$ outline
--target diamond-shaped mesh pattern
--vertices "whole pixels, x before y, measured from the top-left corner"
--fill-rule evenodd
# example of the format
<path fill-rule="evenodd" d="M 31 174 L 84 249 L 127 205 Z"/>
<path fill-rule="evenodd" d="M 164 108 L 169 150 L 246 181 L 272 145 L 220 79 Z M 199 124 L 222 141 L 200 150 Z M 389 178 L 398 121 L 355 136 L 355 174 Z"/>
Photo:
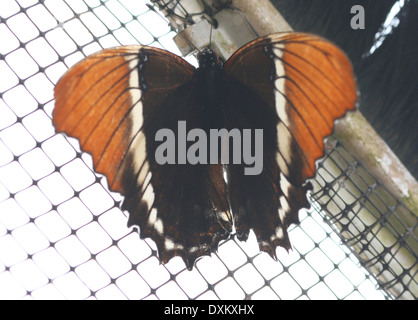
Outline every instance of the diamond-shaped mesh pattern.
<path fill-rule="evenodd" d="M 92 161 L 89 155 L 81 152 L 77 141 L 55 133 L 51 121 L 54 85 L 67 69 L 87 55 L 103 48 L 138 43 L 160 47 L 179 53 L 171 39 L 175 35 L 165 19 L 141 0 L 1 0 L 0 5 L 0 298 L 14 299 L 29 296 L 36 299 L 48 298 L 85 299 L 91 297 L 99 299 L 304 299 L 369 299 L 416 298 L 417 284 L 416 277 L 417 217 L 397 201 L 341 146 L 331 148 L 327 159 L 319 169 L 312 210 L 301 213 L 301 225 L 291 229 L 290 236 L 294 249 L 290 252 L 278 249 L 279 261 L 275 262 L 267 254 L 259 252 L 254 233 L 245 244 L 233 239 L 221 244 L 217 253 L 198 261 L 193 271 L 187 271 L 180 258 L 176 258 L 166 265 L 160 265 L 153 241 L 140 240 L 137 231 L 126 227 L 127 217 L 119 208 L 121 196 L 108 191 L 105 179 L 92 171 Z M 389 233 L 392 238 L 382 237 L 380 233 Z"/>

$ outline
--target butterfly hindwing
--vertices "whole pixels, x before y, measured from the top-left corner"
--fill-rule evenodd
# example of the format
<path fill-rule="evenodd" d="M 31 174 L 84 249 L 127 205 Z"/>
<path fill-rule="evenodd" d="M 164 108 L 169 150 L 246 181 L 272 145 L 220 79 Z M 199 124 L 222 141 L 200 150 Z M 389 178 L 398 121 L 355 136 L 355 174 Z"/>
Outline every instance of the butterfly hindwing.
<path fill-rule="evenodd" d="M 262 174 L 255 176 L 245 175 L 241 167 L 231 165 L 228 183 L 228 194 L 230 199 L 238 236 L 246 240 L 250 227 L 254 229 L 261 249 L 275 257 L 275 246 L 290 248 L 287 232 L 288 225 L 298 222 L 298 210 L 310 207 L 306 194 L 310 187 L 305 181 L 315 175 L 315 161 L 324 156 L 324 139 L 332 133 L 334 121 L 345 114 L 349 110 L 354 110 L 357 96 L 353 73 L 350 62 L 339 49 L 324 39 L 311 35 L 295 33 L 272 34 L 254 41 L 239 49 L 225 64 L 225 74 L 242 84 L 254 97 L 245 99 L 252 102 L 232 103 L 225 113 L 231 127 L 241 127 L 246 118 L 258 121 L 258 127 L 264 129 L 264 166 Z M 241 111 L 236 109 L 235 105 L 240 105 Z"/>
<path fill-rule="evenodd" d="M 275 154 L 277 153 L 276 126 L 278 118 L 274 110 L 262 99 L 256 94 L 241 83 L 230 77 L 227 82 L 230 86 L 231 94 L 228 98 L 225 107 L 225 126 L 230 131 L 238 128 L 242 134 L 242 152 L 250 153 L 252 157 L 242 158 L 240 164 L 230 163 L 227 167 L 228 194 L 233 215 L 237 234 L 239 240 L 247 240 L 250 229 L 253 229 L 262 249 L 272 254 L 279 243 L 284 246 L 288 246 L 288 239 L 282 236 L 272 248 L 268 243 L 271 237 L 282 224 L 278 214 L 280 206 L 279 199 L 280 185 L 279 187 L 280 170 L 275 160 Z M 262 129 L 262 141 L 258 141 L 256 130 Z M 251 138 L 244 137 L 244 130 L 251 130 Z M 245 173 L 251 169 L 253 174 Z"/>
<path fill-rule="evenodd" d="M 185 141 L 186 137 L 180 133 L 179 122 L 184 123 L 188 132 L 193 129 L 205 127 L 204 120 L 201 116 L 196 86 L 197 82 L 192 79 L 170 93 L 165 101 L 158 106 L 158 111 L 155 115 L 151 115 L 144 124 L 143 130 L 146 137 L 147 150 L 151 176 L 145 193 L 152 188 L 153 207 L 146 206 L 144 201 L 138 202 L 138 196 L 127 197 L 122 207 L 130 212 L 129 224 L 135 224 L 141 227 L 141 237 L 150 237 L 156 242 L 161 260 L 167 263 L 173 256 L 181 256 L 185 262 L 188 268 L 192 268 L 195 260 L 202 255 L 209 254 L 216 249 L 219 241 L 227 238 L 232 229 L 232 224 L 225 192 L 226 188 L 225 182 L 222 178 L 222 169 L 220 165 L 182 163 L 180 154 L 187 149 L 180 150 L 179 143 L 185 143 L 185 148 L 189 147 L 192 143 Z M 156 156 L 160 147 L 167 142 L 167 148 L 176 148 L 176 154 L 172 163 L 160 164 Z M 172 141 L 155 142 L 155 138 L 161 129 L 174 133 Z"/>

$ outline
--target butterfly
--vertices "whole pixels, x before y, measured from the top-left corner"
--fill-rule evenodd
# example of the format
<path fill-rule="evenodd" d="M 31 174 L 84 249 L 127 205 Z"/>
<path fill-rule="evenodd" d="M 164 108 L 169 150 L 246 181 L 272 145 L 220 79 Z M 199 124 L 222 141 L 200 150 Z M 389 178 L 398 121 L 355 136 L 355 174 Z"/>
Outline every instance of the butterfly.
<path fill-rule="evenodd" d="M 78 139 L 82 149 L 92 155 L 95 170 L 105 175 L 110 189 L 124 195 L 122 209 L 129 212 L 128 226 L 138 225 L 141 238 L 151 238 L 156 244 L 160 261 L 166 263 L 175 256 L 180 256 L 190 271 L 199 257 L 210 254 L 234 232 L 239 240 L 246 241 L 252 228 L 256 236 L 260 249 L 276 259 L 276 247 L 292 248 L 287 231 L 290 224 L 299 222 L 298 210 L 310 207 L 306 193 L 312 188 L 308 180 L 315 175 L 315 161 L 324 156 L 324 139 L 333 132 L 334 121 L 356 107 L 357 96 L 355 79 L 350 61 L 340 49 L 326 40 L 314 35 L 299 33 L 278 33 L 259 38 L 241 47 L 224 64 L 210 48 L 198 54 L 199 67 L 195 68 L 183 59 L 165 50 L 139 45 L 105 49 L 86 58 L 71 68 L 59 81 L 55 87 L 55 106 L 53 112 L 53 123 L 57 131 Z M 242 155 L 237 157 L 238 161 L 222 161 L 219 156 L 225 148 L 223 144 L 213 149 L 196 148 L 198 134 L 189 139 L 180 134 L 180 124 L 185 124 L 190 131 L 204 133 L 209 136 L 212 131 L 225 129 L 228 134 L 237 129 L 242 133 L 246 130 L 262 130 L 262 142 L 251 139 L 226 146 L 230 150 L 248 147 L 250 155 L 261 151 L 261 170 L 255 174 L 247 174 Z M 180 146 L 188 148 L 187 153 L 200 158 L 199 153 L 218 151 L 218 161 L 192 163 L 185 161 Z M 175 140 L 160 134 L 162 128 L 174 133 Z M 170 147 L 178 147 L 169 158 Z"/>

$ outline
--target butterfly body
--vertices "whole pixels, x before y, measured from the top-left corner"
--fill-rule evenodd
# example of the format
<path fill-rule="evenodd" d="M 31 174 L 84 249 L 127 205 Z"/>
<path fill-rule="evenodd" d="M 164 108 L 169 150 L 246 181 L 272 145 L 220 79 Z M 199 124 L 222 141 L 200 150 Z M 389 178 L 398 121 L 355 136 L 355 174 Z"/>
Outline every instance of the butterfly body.
<path fill-rule="evenodd" d="M 175 55 L 160 49 L 142 46 L 123 47 L 105 50 L 89 57 L 75 66 L 60 80 L 55 89 L 56 103 L 53 118 L 57 131 L 79 138 L 82 149 L 92 154 L 96 171 L 106 175 L 110 188 L 123 194 L 125 198 L 121 208 L 129 212 L 129 225 L 139 225 L 141 238 L 150 238 L 155 241 L 161 261 L 165 263 L 175 256 L 181 256 L 190 270 L 196 259 L 215 250 L 221 240 L 227 239 L 235 229 L 238 239 L 246 240 L 252 228 L 261 249 L 274 257 L 277 245 L 290 249 L 287 227 L 298 222 L 298 210 L 309 207 L 306 193 L 311 186 L 305 182 L 315 174 L 315 161 L 323 155 L 323 139 L 331 133 L 334 120 L 355 108 L 356 94 L 355 83 L 350 63 L 342 52 L 327 41 L 311 35 L 286 33 L 271 35 L 255 40 L 240 49 L 223 64 L 209 48 L 198 55 L 199 65 L 197 69 Z M 213 146 L 211 137 L 218 132 L 218 140 L 225 136 L 230 143 Z M 206 151 L 206 161 L 189 161 L 190 156 L 194 159 L 202 159 Z M 229 151 L 229 162 L 221 156 Z M 175 153 L 169 152 L 175 146 Z"/>

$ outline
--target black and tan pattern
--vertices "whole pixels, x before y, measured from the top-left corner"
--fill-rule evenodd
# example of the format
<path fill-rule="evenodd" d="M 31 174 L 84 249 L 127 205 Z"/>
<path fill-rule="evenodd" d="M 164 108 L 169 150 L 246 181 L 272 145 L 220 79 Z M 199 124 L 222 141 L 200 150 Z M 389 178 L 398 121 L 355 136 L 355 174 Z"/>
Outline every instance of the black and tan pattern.
<path fill-rule="evenodd" d="M 223 65 L 209 49 L 199 56 L 200 66 L 196 69 L 182 59 L 164 50 L 143 46 L 130 46 L 104 50 L 87 58 L 75 66 L 60 80 L 55 89 L 54 123 L 57 131 L 78 138 L 83 149 L 92 154 L 96 171 L 106 175 L 111 189 L 122 193 L 125 197 L 122 207 L 130 213 L 129 225 L 139 225 L 141 238 L 151 237 L 156 243 L 161 261 L 165 263 L 175 256 L 181 256 L 190 270 L 196 259 L 211 252 L 235 230 L 240 240 L 246 240 L 251 228 L 255 232 L 261 249 L 275 257 L 276 246 L 290 247 L 287 229 L 290 224 L 298 222 L 298 210 L 309 207 L 306 195 L 310 185 L 305 182 L 315 174 L 315 161 L 323 156 L 324 138 L 332 133 L 334 120 L 355 108 L 356 90 L 350 62 L 340 50 L 325 40 L 311 35 L 294 33 L 270 35 L 253 41 L 239 50 Z M 243 164 L 158 164 L 154 156 L 158 144 L 155 140 L 156 132 L 163 127 L 176 132 L 178 121 L 186 121 L 188 130 L 198 128 L 208 133 L 210 129 L 263 129 L 263 171 L 258 175 L 245 175 Z M 251 150 L 256 150 L 253 140 Z"/>

